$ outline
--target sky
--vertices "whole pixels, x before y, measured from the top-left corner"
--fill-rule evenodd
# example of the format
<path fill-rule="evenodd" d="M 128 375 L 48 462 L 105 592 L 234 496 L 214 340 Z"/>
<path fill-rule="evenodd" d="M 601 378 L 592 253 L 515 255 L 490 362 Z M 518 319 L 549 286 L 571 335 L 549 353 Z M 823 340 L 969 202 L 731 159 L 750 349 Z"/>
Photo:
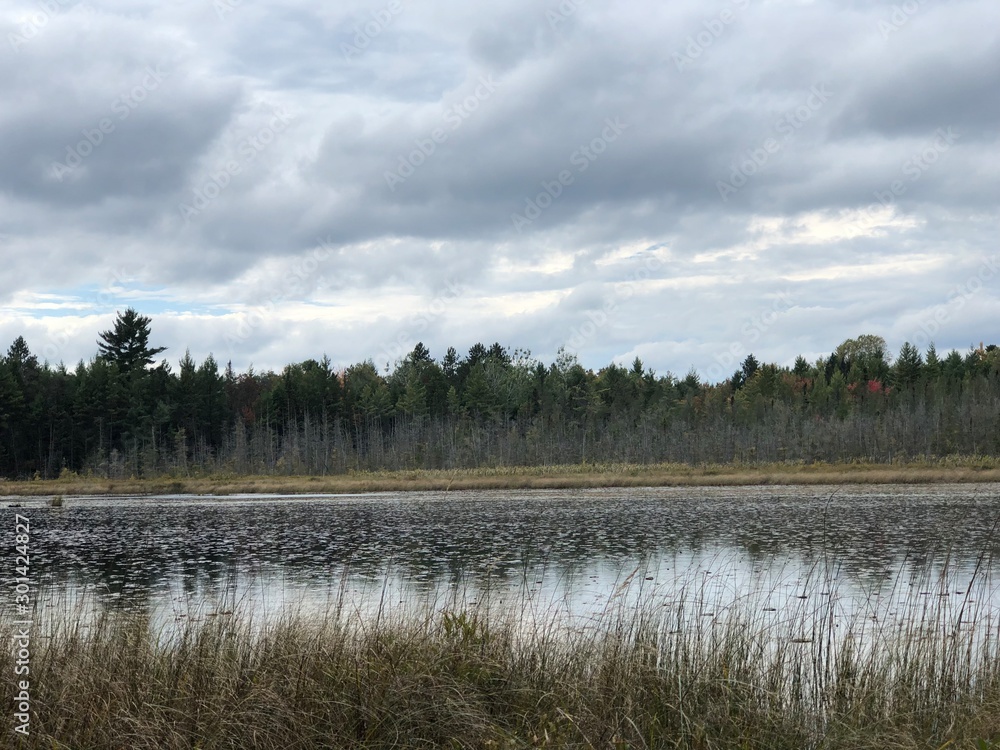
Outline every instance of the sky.
<path fill-rule="evenodd" d="M 326 354 L 338 368 L 370 358 L 382 369 L 424 342 L 434 356 L 496 341 L 550 363 L 561 348 L 590 368 L 640 359 L 659 374 L 696 372 L 711 383 L 728 377 L 748 353 L 779 365 L 826 356 L 843 340 L 863 334 L 883 335 L 893 353 L 906 341 L 944 351 L 1000 341 L 1000 5 L 994 0 L 778 0 L 564 1 L 352 0 L 5 0 L 0 12 L 0 348 L 22 334 L 40 359 L 71 366 L 96 356 L 98 334 L 129 306 L 152 318 L 151 345 L 169 347 L 163 356 L 175 363 L 185 352 L 260 371 Z"/>

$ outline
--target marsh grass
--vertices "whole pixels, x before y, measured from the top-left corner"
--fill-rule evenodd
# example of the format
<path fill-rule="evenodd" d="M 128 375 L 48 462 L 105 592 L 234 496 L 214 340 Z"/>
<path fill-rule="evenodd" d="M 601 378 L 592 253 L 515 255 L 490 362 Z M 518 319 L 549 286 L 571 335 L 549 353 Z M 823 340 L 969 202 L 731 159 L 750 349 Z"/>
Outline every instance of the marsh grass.
<path fill-rule="evenodd" d="M 418 608 L 383 607 L 360 618 L 341 600 L 319 615 L 292 610 L 262 621 L 241 605 L 168 626 L 139 611 L 105 608 L 88 617 L 83 609 L 38 619 L 31 664 L 33 720 L 30 740 L 16 743 L 8 731 L 5 745 L 43 748 L 517 748 L 521 747 L 638 748 L 990 748 L 1000 736 L 1000 635 L 990 609 L 985 557 L 959 600 L 927 595 L 892 624 L 876 624 L 865 611 L 849 623 L 835 621 L 836 597 L 770 618 L 746 600 L 709 619 L 697 591 L 666 606 L 653 588 L 637 600 L 618 595 L 637 581 L 627 576 L 602 611 L 587 622 L 568 625 L 557 618 L 524 620 L 522 599 L 506 607 L 463 604 L 459 597 Z M 919 589 L 953 591 L 959 577 L 945 572 L 917 583 Z M 4 655 L 0 668 L 8 695 L 13 696 L 13 658 Z M 892 593 L 902 596 L 904 583 L 894 583 Z"/>
<path fill-rule="evenodd" d="M 248 476 L 222 473 L 197 476 L 113 480 L 67 472 L 57 480 L 1 481 L 0 488 L 6 496 L 54 495 L 223 494 L 252 493 L 304 494 L 458 490 L 469 489 L 548 489 L 661 486 L 701 486 L 883 484 L 939 483 L 944 482 L 979 483 L 1000 481 L 1000 459 L 989 456 L 950 456 L 938 458 L 921 458 L 890 463 L 849 462 L 843 463 L 801 462 L 709 464 L 694 465 L 674 463 L 635 464 L 625 463 L 577 464 L 538 466 L 498 466 L 449 470 L 410 470 L 359 472 L 320 476 Z"/>

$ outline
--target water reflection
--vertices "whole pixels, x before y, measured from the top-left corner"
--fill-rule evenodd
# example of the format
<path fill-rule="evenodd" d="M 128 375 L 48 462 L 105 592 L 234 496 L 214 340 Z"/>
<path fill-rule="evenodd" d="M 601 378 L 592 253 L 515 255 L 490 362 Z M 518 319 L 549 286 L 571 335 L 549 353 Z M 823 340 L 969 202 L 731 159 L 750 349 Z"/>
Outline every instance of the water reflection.
<path fill-rule="evenodd" d="M 686 608 L 686 616 L 717 621 L 751 612 L 764 623 L 803 622 L 802 615 L 881 623 L 932 608 L 936 615 L 954 619 L 961 610 L 988 616 L 997 606 L 996 574 L 998 485 L 971 486 L 822 488 L 690 488 L 428 493 L 300 498 L 69 498 L 61 509 L 22 499 L 16 512 L 31 518 L 32 573 L 44 599 L 56 610 L 87 596 L 109 605 L 146 608 L 165 620 L 212 616 L 242 606 L 263 616 L 288 610 L 339 607 L 364 617 L 402 605 L 511 607 L 535 617 L 601 618 L 613 606 L 638 606 L 639 602 Z"/>

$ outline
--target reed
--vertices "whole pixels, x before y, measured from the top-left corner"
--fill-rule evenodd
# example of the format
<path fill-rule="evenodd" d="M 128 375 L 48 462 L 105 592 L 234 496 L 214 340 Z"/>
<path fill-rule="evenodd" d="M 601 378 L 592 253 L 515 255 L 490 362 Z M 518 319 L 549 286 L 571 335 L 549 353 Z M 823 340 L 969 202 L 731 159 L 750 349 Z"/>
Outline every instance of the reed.
<path fill-rule="evenodd" d="M 892 627 L 875 625 L 865 615 L 849 623 L 834 622 L 834 596 L 817 608 L 784 612 L 776 622 L 747 599 L 708 619 L 695 595 L 666 605 L 653 589 L 638 598 L 612 597 L 604 611 L 585 623 L 566 624 L 556 618 L 525 620 L 522 604 L 462 606 L 458 600 L 358 616 L 340 602 L 321 615 L 295 612 L 262 621 L 240 607 L 167 627 L 140 611 L 104 609 L 92 618 L 82 610 L 39 620 L 31 661 L 33 722 L 27 741 L 5 732 L 3 746 L 49 748 L 497 748 L 788 748 L 993 748 L 1000 738 L 1000 634 L 988 608 L 989 586 L 983 567 L 959 602 L 929 595 Z M 0 656 L 5 691 L 13 698 L 13 656 Z M 944 574 L 919 586 L 955 588 L 953 578 Z"/>

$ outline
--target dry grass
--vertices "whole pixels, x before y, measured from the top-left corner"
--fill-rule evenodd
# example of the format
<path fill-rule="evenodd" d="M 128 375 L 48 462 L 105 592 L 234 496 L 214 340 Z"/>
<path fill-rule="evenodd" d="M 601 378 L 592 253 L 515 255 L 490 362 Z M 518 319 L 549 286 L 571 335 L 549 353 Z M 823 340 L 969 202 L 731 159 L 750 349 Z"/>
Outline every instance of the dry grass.
<path fill-rule="evenodd" d="M 591 627 L 567 632 L 550 627 L 524 633 L 511 612 L 423 611 L 352 625 L 336 611 L 320 619 L 294 615 L 264 626 L 239 615 L 210 618 L 166 639 L 142 615 L 125 612 L 106 613 L 89 629 L 74 619 L 60 621 L 34 642 L 31 670 L 34 715 L 30 740 L 16 743 L 8 728 L 2 741 L 7 747 L 171 749 L 262 748 L 657 748 L 795 750 L 803 749 L 993 748 L 1000 735 L 1000 672 L 995 631 L 976 647 L 967 631 L 944 631 L 919 618 L 875 649 L 828 649 L 834 626 L 812 623 L 808 638 L 791 638 L 794 628 L 766 629 L 754 613 L 744 612 L 716 627 L 699 617 L 684 619 L 683 609 L 657 610 L 650 602 L 610 613 Z M 5 691 L 12 696 L 12 656 L 0 656 Z"/>
<path fill-rule="evenodd" d="M 58 480 L 0 482 L 0 494 L 10 496 L 61 495 L 225 494 L 254 493 L 299 494 L 466 490 L 471 489 L 538 489 L 654 486 L 742 486 L 755 485 L 965 483 L 1000 481 L 1000 459 L 991 457 L 951 457 L 891 464 L 853 463 L 787 463 L 746 465 L 622 464 L 591 464 L 533 467 L 501 467 L 455 470 L 421 470 L 362 472 L 323 476 L 243 476 L 220 474 L 210 476 L 112 480 L 69 474 Z"/>

